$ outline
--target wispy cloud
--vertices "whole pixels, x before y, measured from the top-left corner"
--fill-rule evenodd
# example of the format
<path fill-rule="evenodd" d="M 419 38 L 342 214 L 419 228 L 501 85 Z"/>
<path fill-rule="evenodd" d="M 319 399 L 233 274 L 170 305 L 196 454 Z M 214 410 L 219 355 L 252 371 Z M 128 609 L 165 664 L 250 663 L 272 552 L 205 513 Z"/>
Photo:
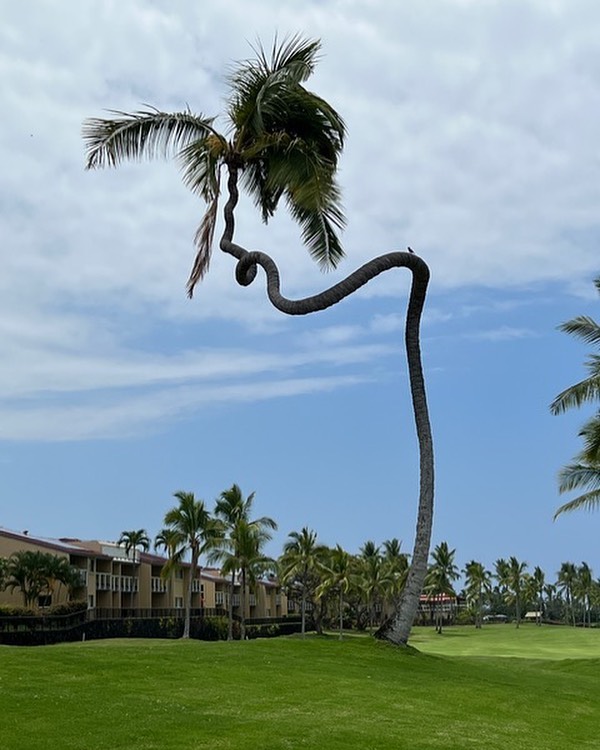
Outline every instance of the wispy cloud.
<path fill-rule="evenodd" d="M 534 337 L 538 335 L 535 331 L 523 328 L 516 328 L 508 326 L 502 326 L 494 329 L 468 332 L 462 333 L 462 338 L 482 341 L 499 342 L 530 338 Z"/>
<path fill-rule="evenodd" d="M 194 417 L 200 409 L 211 408 L 224 404 L 251 402 L 306 395 L 354 386 L 368 381 L 369 377 L 332 376 L 328 377 L 293 378 L 285 380 L 267 380 L 225 385 L 185 386 L 157 390 L 145 395 L 113 394 L 96 400 L 92 403 L 77 403 L 37 406 L 24 403 L 19 407 L 2 409 L 0 413 L 0 440 L 65 441 L 133 437 L 160 429 L 165 423 Z"/>

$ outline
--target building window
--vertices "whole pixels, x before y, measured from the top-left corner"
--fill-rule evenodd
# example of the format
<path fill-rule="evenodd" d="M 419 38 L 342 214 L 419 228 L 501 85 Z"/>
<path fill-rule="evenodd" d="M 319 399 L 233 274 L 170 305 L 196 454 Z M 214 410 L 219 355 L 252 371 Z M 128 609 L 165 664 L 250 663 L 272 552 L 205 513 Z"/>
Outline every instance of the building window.
<path fill-rule="evenodd" d="M 38 607 L 43 608 L 51 606 L 52 600 L 51 602 L 52 598 L 51 595 L 40 595 L 38 598 Z"/>
<path fill-rule="evenodd" d="M 183 598 L 181 597 L 175 597 L 175 608 L 182 609 L 184 605 L 183 602 Z"/>

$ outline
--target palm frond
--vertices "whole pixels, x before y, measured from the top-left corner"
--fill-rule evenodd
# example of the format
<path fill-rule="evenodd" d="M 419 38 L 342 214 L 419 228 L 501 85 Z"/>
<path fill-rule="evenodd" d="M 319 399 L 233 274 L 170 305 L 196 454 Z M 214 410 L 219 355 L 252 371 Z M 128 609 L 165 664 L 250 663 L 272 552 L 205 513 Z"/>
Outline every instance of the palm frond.
<path fill-rule="evenodd" d="M 579 433 L 579 436 L 583 438 L 584 442 L 584 448 L 580 455 L 581 460 L 586 463 L 596 464 L 600 465 L 600 411 L 596 415 L 586 422 Z"/>
<path fill-rule="evenodd" d="M 220 191 L 217 183 L 217 188 L 213 198 L 208 207 L 194 237 L 194 243 L 197 250 L 190 276 L 187 282 L 186 286 L 188 297 L 192 299 L 195 286 L 204 277 L 208 270 L 212 253 L 212 248 L 215 229 L 216 225 Z"/>
<path fill-rule="evenodd" d="M 562 413 L 573 407 L 579 407 L 583 404 L 600 399 L 600 375 L 590 377 L 562 391 L 550 405 L 551 413 L 555 415 Z"/>
<path fill-rule="evenodd" d="M 600 490 L 595 490 L 584 494 L 566 503 L 558 508 L 553 517 L 554 521 L 559 515 L 576 510 L 583 510 L 592 511 L 600 508 Z"/>
<path fill-rule="evenodd" d="M 586 488 L 593 490 L 600 490 L 600 465 L 581 463 L 568 464 L 559 471 L 559 491 L 561 494 L 575 489 Z"/>
<path fill-rule="evenodd" d="M 334 227 L 342 227 L 342 217 L 333 208 L 317 209 L 311 211 L 290 203 L 290 211 L 293 217 L 300 225 L 302 232 L 302 238 L 307 247 L 312 258 L 317 261 L 322 270 L 335 269 L 345 254 Z"/>
<path fill-rule="evenodd" d="M 205 138 L 214 132 L 212 125 L 213 119 L 194 114 L 190 111 L 171 113 L 165 113 L 153 108 L 132 113 L 111 111 L 116 117 L 111 119 L 89 118 L 84 121 L 82 133 L 86 146 L 87 159 L 86 168 L 114 167 L 126 160 L 139 160 L 143 158 L 165 157 L 177 152 L 191 142 Z"/>
<path fill-rule="evenodd" d="M 600 326 L 590 316 L 579 316 L 571 320 L 567 321 L 559 326 L 560 330 L 583 340 L 584 342 L 594 344 L 600 344 Z"/>

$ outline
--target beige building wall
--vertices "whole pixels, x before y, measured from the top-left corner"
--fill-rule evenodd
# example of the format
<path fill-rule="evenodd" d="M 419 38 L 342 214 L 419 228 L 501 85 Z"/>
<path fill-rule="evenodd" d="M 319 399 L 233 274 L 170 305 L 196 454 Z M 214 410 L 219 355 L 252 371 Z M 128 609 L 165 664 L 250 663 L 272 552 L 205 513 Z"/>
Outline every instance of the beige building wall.
<path fill-rule="evenodd" d="M 138 551 L 126 555 L 124 548 L 115 543 L 92 540 L 61 539 L 53 540 L 32 536 L 24 532 L 14 532 L 0 528 L 0 557 L 8 557 L 15 552 L 25 550 L 48 552 L 67 559 L 80 572 L 82 584 L 74 593 L 73 599 L 86 600 L 89 609 L 126 610 L 146 610 L 145 615 L 163 609 L 184 609 L 186 593 L 190 574 L 190 565 L 185 563 L 166 580 L 160 575 L 167 558 Z M 225 613 L 229 607 L 230 581 L 214 568 L 201 568 L 200 578 L 196 577 L 192 585 L 192 609 L 222 609 Z M 277 581 L 258 581 L 253 588 L 248 587 L 246 598 L 247 608 L 246 617 L 279 617 L 287 615 L 287 601 Z M 0 604 L 22 604 L 22 594 L 17 587 L 12 594 L 9 590 L 0 591 Z M 237 577 L 233 595 L 234 614 L 241 615 L 240 583 Z M 68 601 L 68 590 L 64 586 L 54 592 L 52 605 Z"/>

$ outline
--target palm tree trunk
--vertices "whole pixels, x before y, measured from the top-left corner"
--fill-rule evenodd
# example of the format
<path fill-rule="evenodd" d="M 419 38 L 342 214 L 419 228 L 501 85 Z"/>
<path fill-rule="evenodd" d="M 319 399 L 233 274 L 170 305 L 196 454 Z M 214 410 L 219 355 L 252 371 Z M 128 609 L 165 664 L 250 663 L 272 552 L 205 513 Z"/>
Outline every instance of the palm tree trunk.
<path fill-rule="evenodd" d="M 241 635 L 241 641 L 245 640 L 246 634 L 246 572 L 245 568 L 242 568 L 241 575 L 241 597 L 240 601 L 241 607 L 241 621 L 240 625 Z"/>
<path fill-rule="evenodd" d="M 305 637 L 306 627 L 306 588 L 304 584 L 302 588 L 301 603 L 301 635 L 303 639 Z"/>
<path fill-rule="evenodd" d="M 232 642 L 233 638 L 233 598 L 235 582 L 235 570 L 231 573 L 230 585 L 230 589 L 228 605 L 228 631 L 227 640 Z"/>
<path fill-rule="evenodd" d="M 376 635 L 398 645 L 406 645 L 414 622 L 427 569 L 433 519 L 434 485 L 434 468 L 433 445 L 420 352 L 420 322 L 430 275 L 428 267 L 420 257 L 411 252 L 394 252 L 383 255 L 363 265 L 344 280 L 319 294 L 299 300 L 290 300 L 280 295 L 280 280 L 278 268 L 270 256 L 258 251 L 249 252 L 233 242 L 234 226 L 234 210 L 239 197 L 237 185 L 238 167 L 230 163 L 228 182 L 229 199 L 224 208 L 225 228 L 220 244 L 222 250 L 237 258 L 236 279 L 240 285 L 247 286 L 255 279 L 259 264 L 267 275 L 267 293 L 270 301 L 280 311 L 290 315 L 303 315 L 325 309 L 337 303 L 383 272 L 398 267 L 408 267 L 413 276 L 405 329 L 405 340 L 412 402 L 420 453 L 420 488 L 416 532 L 411 563 L 406 583 L 395 615 L 379 629 Z"/>
<path fill-rule="evenodd" d="M 190 638 L 191 608 L 193 580 L 194 580 L 197 567 L 198 556 L 197 552 L 194 548 L 192 551 L 192 557 L 188 583 L 186 594 L 184 629 L 182 636 L 185 640 Z"/>
<path fill-rule="evenodd" d="M 344 605 L 343 596 L 343 590 L 340 586 L 339 605 L 339 640 L 343 640 L 343 603 Z"/>

